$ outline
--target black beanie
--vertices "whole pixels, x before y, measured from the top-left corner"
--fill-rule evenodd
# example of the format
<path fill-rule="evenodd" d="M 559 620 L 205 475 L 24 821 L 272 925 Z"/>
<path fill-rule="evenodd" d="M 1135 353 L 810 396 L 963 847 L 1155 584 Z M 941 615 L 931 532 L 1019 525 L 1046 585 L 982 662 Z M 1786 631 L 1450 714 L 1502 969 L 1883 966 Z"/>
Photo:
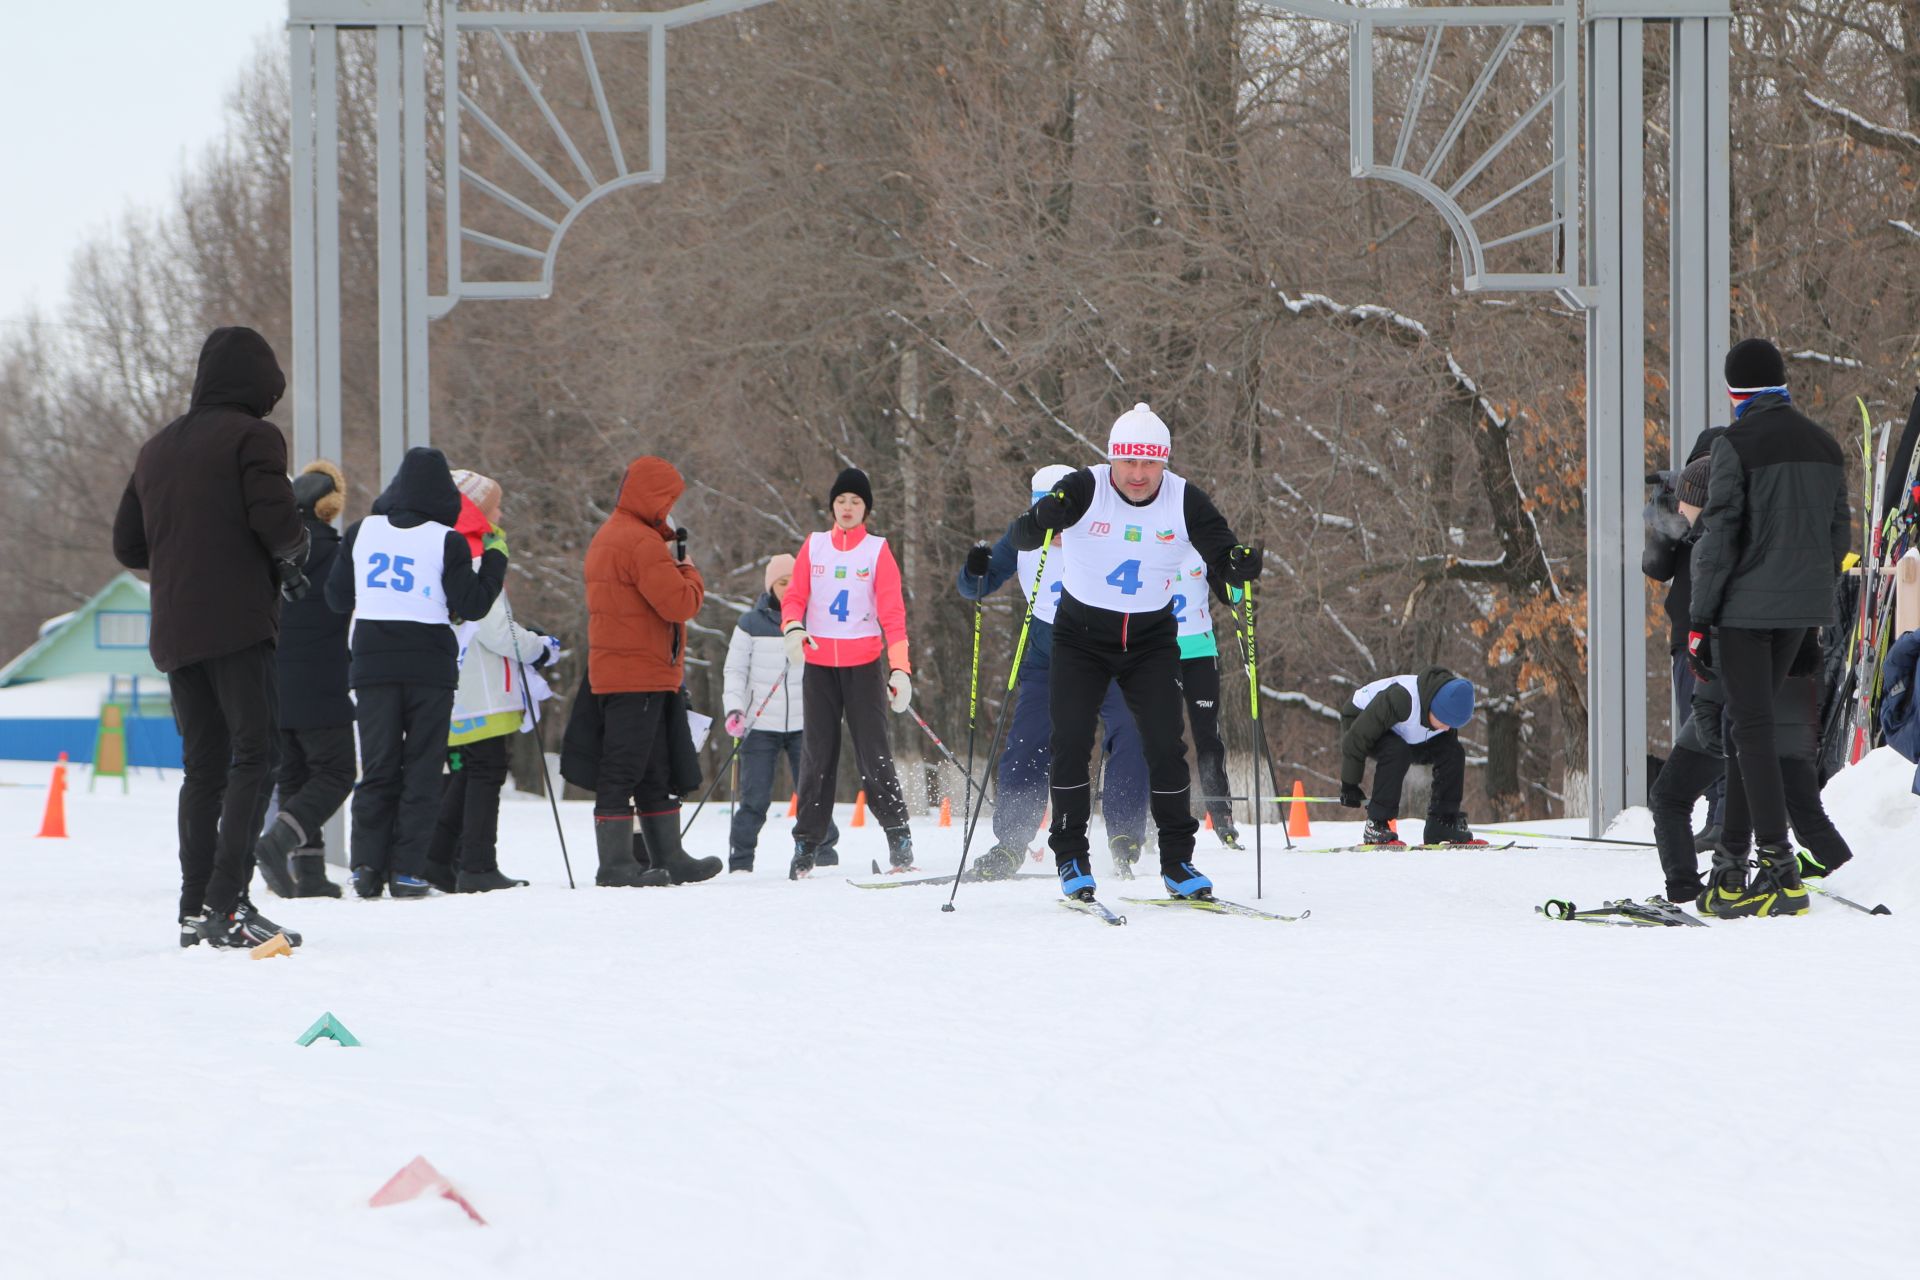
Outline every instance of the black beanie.
<path fill-rule="evenodd" d="M 874 507 L 869 477 L 861 469 L 849 467 L 838 475 L 830 491 L 828 504 L 830 508 L 834 500 L 843 493 L 849 493 L 860 498 L 866 506 L 865 515 L 870 516 Z"/>
<path fill-rule="evenodd" d="M 1699 508 L 1706 506 L 1711 470 L 1711 457 L 1701 457 L 1688 464 L 1681 474 L 1677 484 L 1677 501 Z"/>
<path fill-rule="evenodd" d="M 1776 346 L 1765 339 L 1754 338 L 1741 341 L 1728 351 L 1724 367 L 1726 384 L 1731 393 L 1738 395 L 1786 385 L 1787 375 L 1785 360 Z"/>

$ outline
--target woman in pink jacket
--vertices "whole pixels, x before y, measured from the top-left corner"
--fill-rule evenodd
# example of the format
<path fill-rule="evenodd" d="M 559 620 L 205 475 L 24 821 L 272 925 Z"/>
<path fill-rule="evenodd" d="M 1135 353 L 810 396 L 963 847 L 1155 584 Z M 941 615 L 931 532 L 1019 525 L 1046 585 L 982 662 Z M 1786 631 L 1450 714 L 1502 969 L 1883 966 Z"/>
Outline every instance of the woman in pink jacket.
<path fill-rule="evenodd" d="M 804 663 L 803 694 L 804 735 L 791 880 L 807 876 L 817 864 L 835 864 L 819 856 L 830 827 L 840 747 L 840 722 L 845 718 L 871 809 L 885 831 L 893 873 L 913 869 L 907 806 L 892 759 L 882 707 L 904 712 L 911 696 L 906 615 L 898 565 L 886 541 L 864 528 L 873 503 L 867 474 L 850 467 L 838 476 L 830 493 L 833 527 L 810 536 L 798 551 L 791 584 L 782 602 L 782 628 L 791 663 Z"/>

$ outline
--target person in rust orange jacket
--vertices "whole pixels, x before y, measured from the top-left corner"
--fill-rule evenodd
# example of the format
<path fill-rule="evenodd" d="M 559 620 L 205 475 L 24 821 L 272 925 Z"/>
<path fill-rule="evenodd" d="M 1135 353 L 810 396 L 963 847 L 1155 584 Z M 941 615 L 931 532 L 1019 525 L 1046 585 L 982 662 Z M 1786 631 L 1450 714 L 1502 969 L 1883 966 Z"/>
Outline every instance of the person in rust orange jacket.
<path fill-rule="evenodd" d="M 830 825 L 839 756 L 841 719 L 846 721 L 872 810 L 886 833 L 893 873 L 913 869 L 907 806 L 892 759 L 882 707 L 904 712 L 912 696 L 906 618 L 899 568 L 886 541 L 864 527 L 872 506 L 871 484 L 863 471 L 850 467 L 838 476 L 828 498 L 834 522 L 828 531 L 812 534 L 797 553 L 792 580 L 782 604 L 782 628 L 792 663 L 803 663 L 803 744 L 791 879 L 806 877 L 816 865 L 837 863 L 837 855 L 820 856 Z"/>
<path fill-rule="evenodd" d="M 668 714 L 685 714 L 677 696 L 683 677 L 687 623 L 698 613 L 705 595 L 702 575 L 684 556 L 684 543 L 669 523 L 667 515 L 686 487 L 678 471 L 662 458 L 646 456 L 629 464 L 612 514 L 591 539 L 584 566 L 589 612 L 589 683 L 601 709 L 602 735 L 595 807 L 595 831 L 600 864 L 595 883 L 611 887 L 651 886 L 704 880 L 719 872 L 719 858 L 690 859 L 680 847 L 679 806 L 669 791 Z M 633 854 L 636 811 L 652 867 L 642 868 Z"/>

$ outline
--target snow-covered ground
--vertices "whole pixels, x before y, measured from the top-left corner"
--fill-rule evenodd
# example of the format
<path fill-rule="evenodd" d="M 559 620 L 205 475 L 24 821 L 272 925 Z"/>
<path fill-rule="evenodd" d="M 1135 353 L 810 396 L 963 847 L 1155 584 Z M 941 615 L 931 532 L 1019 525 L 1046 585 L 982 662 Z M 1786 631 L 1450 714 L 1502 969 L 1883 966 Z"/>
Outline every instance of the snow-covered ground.
<path fill-rule="evenodd" d="M 1828 800 L 1860 858 L 1832 887 L 1896 914 L 1871 918 L 1820 900 L 1808 918 L 1641 930 L 1550 923 L 1531 909 L 1550 895 L 1587 903 L 1659 889 L 1653 852 L 1588 845 L 1478 853 L 1286 853 L 1268 828 L 1265 905 L 1313 916 L 1291 925 L 1134 907 L 1123 930 L 1063 911 L 1047 881 L 961 887 L 957 913 L 939 912 L 944 889 L 856 890 L 830 873 L 797 885 L 784 879 L 787 820 L 768 824 L 760 874 L 670 890 L 594 890 L 587 806 L 564 809 L 580 891 L 567 891 L 546 803 L 511 797 L 503 814 L 503 867 L 536 882 L 526 891 L 418 903 L 262 900 L 267 913 L 308 937 L 294 957 L 264 961 L 175 945 L 174 776 L 89 793 L 76 770 L 68 841 L 37 841 L 46 766 L 0 767 L 0 1276 L 824 1276 L 1909 1277 L 1920 1265 L 1920 810 L 1907 765 L 1884 752 L 1834 781 Z M 418 1154 L 449 1175 L 491 1225 L 440 1199 L 374 1210 L 367 1197 Z M 1198 860 L 1229 897 L 1252 900 L 1255 860 L 1203 842 Z M 915 833 L 924 870 L 947 870 L 959 836 L 924 821 Z M 323 1010 L 336 1014 L 364 1046 L 293 1043 Z M 694 852 L 724 852 L 724 806 L 694 827 Z M 882 852 L 872 827 L 847 834 L 848 872 Z M 1350 842 L 1357 826 L 1327 823 L 1310 844 Z"/>

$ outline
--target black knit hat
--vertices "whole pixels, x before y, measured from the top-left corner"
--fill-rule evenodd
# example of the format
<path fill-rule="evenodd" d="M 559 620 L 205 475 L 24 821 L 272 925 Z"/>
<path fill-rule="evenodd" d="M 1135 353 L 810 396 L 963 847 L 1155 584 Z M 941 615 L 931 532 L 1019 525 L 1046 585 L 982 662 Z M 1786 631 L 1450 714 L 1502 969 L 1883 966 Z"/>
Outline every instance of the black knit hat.
<path fill-rule="evenodd" d="M 1741 341 L 1728 352 L 1724 367 L 1726 384 L 1730 392 L 1740 395 L 1768 388 L 1785 386 L 1787 378 L 1786 362 L 1776 346 L 1764 339 L 1754 338 Z"/>
<path fill-rule="evenodd" d="M 829 494 L 828 507 L 843 493 L 850 493 L 860 498 L 865 505 L 867 515 L 871 515 L 873 507 L 872 491 L 868 476 L 860 469 L 851 467 L 842 471 L 835 480 Z"/>
<path fill-rule="evenodd" d="M 1706 506 L 1711 470 L 1711 457 L 1701 457 L 1687 465 L 1680 475 L 1677 485 L 1677 498 L 1679 502 L 1701 509 Z"/>

